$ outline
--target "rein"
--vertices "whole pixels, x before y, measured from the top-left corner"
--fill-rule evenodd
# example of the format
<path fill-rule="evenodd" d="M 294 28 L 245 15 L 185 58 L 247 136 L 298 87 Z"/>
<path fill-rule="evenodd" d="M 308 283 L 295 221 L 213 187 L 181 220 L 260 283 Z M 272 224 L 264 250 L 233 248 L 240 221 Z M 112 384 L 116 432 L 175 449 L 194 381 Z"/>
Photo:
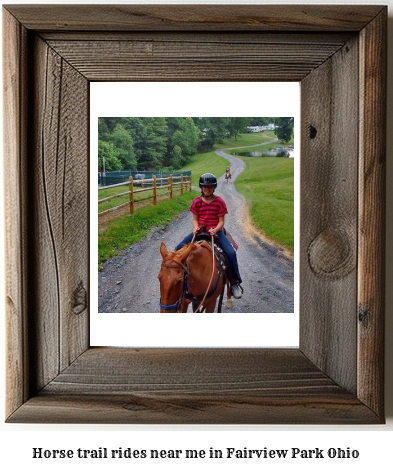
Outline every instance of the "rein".
<path fill-rule="evenodd" d="M 182 293 L 176 302 L 172 304 L 168 305 L 162 304 L 160 298 L 160 308 L 164 310 L 175 310 L 177 313 L 182 300 L 185 296 L 188 299 L 200 301 L 198 297 L 188 294 L 188 287 L 187 283 L 188 277 L 188 269 L 185 265 L 180 262 L 175 262 L 173 263 L 162 263 L 162 265 L 168 268 L 178 268 L 183 269 L 184 273 L 183 280 L 184 280 Z M 211 275 L 210 280 L 205 293 L 197 308 L 193 313 L 197 313 L 202 306 L 204 302 L 209 295 L 210 291 L 212 295 L 216 289 L 219 282 L 220 275 L 218 273 L 216 282 L 212 291 L 212 293 L 210 289 L 212 284 L 215 268 L 215 264 L 214 241 L 214 237 L 212 234 L 211 239 L 212 261 L 212 271 Z M 220 303 L 219 308 L 221 308 L 222 296 L 223 292 L 222 290 L 220 297 Z M 195 241 L 196 234 L 194 234 L 191 243 Z M 225 285 L 224 283 L 223 288 L 224 290 Z"/>
<path fill-rule="evenodd" d="M 202 300 L 194 313 L 197 313 L 203 304 L 206 298 L 211 286 L 213 278 L 215 268 L 214 255 L 214 237 L 215 236 L 211 235 L 211 240 L 212 260 L 212 272 L 210 280 L 207 288 Z"/>

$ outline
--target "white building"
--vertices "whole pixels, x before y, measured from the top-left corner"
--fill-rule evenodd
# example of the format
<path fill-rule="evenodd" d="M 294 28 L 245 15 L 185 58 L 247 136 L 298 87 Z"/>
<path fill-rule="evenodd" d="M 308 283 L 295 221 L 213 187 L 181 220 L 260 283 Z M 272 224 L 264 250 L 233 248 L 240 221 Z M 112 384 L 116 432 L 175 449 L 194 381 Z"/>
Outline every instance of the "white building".
<path fill-rule="evenodd" d="M 246 130 L 247 130 L 248 133 L 253 133 L 265 131 L 274 131 L 275 127 L 273 123 L 270 124 L 262 126 L 248 126 Z"/>

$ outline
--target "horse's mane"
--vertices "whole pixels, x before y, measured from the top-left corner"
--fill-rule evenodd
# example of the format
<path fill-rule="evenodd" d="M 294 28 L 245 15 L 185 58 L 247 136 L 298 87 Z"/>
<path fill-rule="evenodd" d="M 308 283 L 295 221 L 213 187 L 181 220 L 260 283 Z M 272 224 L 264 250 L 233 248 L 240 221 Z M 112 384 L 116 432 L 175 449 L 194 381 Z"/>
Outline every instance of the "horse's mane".
<path fill-rule="evenodd" d="M 189 247 L 194 245 L 193 243 L 189 243 L 178 250 L 176 251 L 168 252 L 167 257 L 166 255 L 165 261 L 173 261 L 179 263 L 181 263 L 181 260 L 183 255 L 189 248 Z"/>
<path fill-rule="evenodd" d="M 190 247 L 194 247 L 197 248 L 201 247 L 205 247 L 211 250 L 211 247 L 208 242 L 201 240 L 203 241 L 198 241 L 194 243 L 191 243 L 187 244 L 178 250 L 176 251 L 169 251 L 165 258 L 165 262 L 173 262 L 182 265 L 182 260 L 183 254 L 187 252 Z"/>

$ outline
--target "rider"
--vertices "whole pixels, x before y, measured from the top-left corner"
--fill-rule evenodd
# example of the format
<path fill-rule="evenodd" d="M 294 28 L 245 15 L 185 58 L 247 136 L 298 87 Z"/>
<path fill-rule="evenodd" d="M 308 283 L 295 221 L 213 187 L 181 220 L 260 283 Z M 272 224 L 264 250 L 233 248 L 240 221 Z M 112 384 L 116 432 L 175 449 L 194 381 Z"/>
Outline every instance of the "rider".
<path fill-rule="evenodd" d="M 215 195 L 214 192 L 217 185 L 217 179 L 213 174 L 205 173 L 199 178 L 199 186 L 201 190 L 201 195 L 194 199 L 189 210 L 193 213 L 193 232 L 185 237 L 177 246 L 176 250 L 191 242 L 195 233 L 199 230 L 201 226 L 205 226 L 210 235 L 216 235 L 219 245 L 227 257 L 234 279 L 231 286 L 232 295 L 236 298 L 241 298 L 243 291 L 239 284 L 243 281 L 240 276 L 237 260 L 236 252 L 223 231 L 225 219 L 225 216 L 228 212 L 227 207 L 223 199 Z"/>

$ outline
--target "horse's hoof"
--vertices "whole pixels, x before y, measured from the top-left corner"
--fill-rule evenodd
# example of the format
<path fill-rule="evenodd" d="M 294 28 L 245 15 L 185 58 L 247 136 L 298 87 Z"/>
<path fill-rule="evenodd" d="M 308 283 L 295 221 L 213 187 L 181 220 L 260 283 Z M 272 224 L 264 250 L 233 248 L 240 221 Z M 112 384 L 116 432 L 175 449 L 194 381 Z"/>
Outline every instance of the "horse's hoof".
<path fill-rule="evenodd" d="M 231 299 L 230 301 L 228 300 L 226 304 L 226 308 L 228 309 L 232 309 L 234 305 L 233 306 L 233 302 Z"/>

